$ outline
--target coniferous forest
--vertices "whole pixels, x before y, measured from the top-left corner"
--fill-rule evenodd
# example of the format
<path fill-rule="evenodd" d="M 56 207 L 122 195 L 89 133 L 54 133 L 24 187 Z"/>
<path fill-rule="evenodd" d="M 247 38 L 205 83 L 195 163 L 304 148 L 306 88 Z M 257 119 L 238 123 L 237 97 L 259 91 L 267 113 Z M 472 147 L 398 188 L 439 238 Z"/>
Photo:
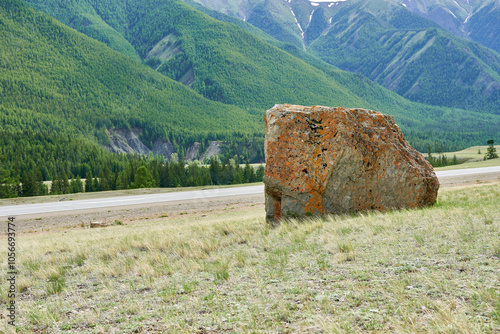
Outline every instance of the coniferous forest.
<path fill-rule="evenodd" d="M 93 172 L 89 164 L 82 165 L 68 174 L 65 168 L 55 169 L 50 186 L 43 182 L 47 169 L 44 165 L 41 170 L 36 166 L 24 169 L 20 182 L 4 172 L 0 177 L 0 198 L 6 198 L 62 194 L 143 188 L 162 187 L 189 187 L 194 186 L 239 184 L 257 182 L 261 182 L 264 174 L 264 169 L 262 165 L 257 168 L 251 167 L 247 160 L 243 168 L 234 159 L 230 159 L 226 162 L 221 162 L 217 157 L 211 157 L 209 166 L 203 166 L 197 161 L 187 163 L 181 160 L 166 161 L 158 156 L 145 157 L 138 155 L 119 156 L 122 160 L 104 159 L 102 167 Z M 84 181 L 80 175 L 84 175 Z"/>
<path fill-rule="evenodd" d="M 108 142 L 107 128 L 143 128 L 141 139 L 148 146 L 157 137 L 169 141 L 180 150 L 197 141 L 224 140 L 232 150 L 222 150 L 221 160 L 228 162 L 229 154 L 247 154 L 248 159 L 264 160 L 262 149 L 252 150 L 252 145 L 262 147 L 262 132 L 259 128 L 260 115 L 232 106 L 210 101 L 178 83 L 125 56 L 106 47 L 100 43 L 73 31 L 46 15 L 37 12 L 19 1 L 1 2 L 0 18 L 2 23 L 0 33 L 3 46 L 0 50 L 0 125 L 0 171 L 1 197 L 24 196 L 71 191 L 64 182 L 53 190 L 42 187 L 41 181 L 85 178 L 89 172 L 96 177 L 109 171 L 114 175 L 129 169 L 126 187 L 122 177 L 121 189 L 142 185 L 135 183 L 135 170 L 141 165 L 148 166 L 148 171 L 154 175 L 160 173 L 138 156 L 113 154 L 100 147 Z M 199 176 L 179 174 L 174 186 L 201 185 L 222 182 L 216 177 L 200 181 Z M 89 187 L 89 191 L 117 188 L 114 183 Z M 164 186 L 169 184 L 155 179 L 151 186 Z M 227 183 L 239 182 L 240 178 L 228 176 Z M 228 120 L 239 120 L 229 128 L 223 124 Z M 189 167 L 187 171 L 198 173 L 198 167 Z M 251 150 L 240 148 L 242 141 Z M 26 182 L 27 186 L 20 188 L 18 184 Z"/>

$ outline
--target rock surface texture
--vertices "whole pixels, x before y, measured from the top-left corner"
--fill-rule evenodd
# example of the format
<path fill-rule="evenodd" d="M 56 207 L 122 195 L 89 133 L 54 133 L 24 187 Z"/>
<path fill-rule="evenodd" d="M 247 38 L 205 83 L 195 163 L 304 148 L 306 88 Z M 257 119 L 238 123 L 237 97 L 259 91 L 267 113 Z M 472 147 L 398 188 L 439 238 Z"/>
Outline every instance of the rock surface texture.
<path fill-rule="evenodd" d="M 276 222 L 283 217 L 298 217 L 311 214 L 344 213 L 369 210 L 378 210 L 382 211 L 407 207 L 414 208 L 433 204 L 436 200 L 439 183 L 431 165 L 426 161 L 422 155 L 410 146 L 392 117 L 372 110 L 335 108 L 317 106 L 309 107 L 293 105 L 277 105 L 266 112 L 265 119 L 266 128 L 265 135 L 266 166 L 264 179 L 266 198 L 266 216 L 269 221 Z"/>

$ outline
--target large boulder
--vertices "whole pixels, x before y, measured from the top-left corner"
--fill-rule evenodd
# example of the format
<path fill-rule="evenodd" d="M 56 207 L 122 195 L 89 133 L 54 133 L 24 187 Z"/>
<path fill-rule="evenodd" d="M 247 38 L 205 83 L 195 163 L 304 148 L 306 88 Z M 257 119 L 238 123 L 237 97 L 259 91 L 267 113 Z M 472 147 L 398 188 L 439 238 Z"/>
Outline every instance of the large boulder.
<path fill-rule="evenodd" d="M 372 110 L 335 108 L 316 106 L 310 107 L 286 105 L 276 105 L 265 113 L 265 142 L 266 166 L 264 179 L 266 199 L 266 216 L 269 221 L 276 222 L 283 217 L 297 217 L 308 215 L 330 213 L 345 213 L 369 210 L 378 210 L 382 211 L 407 207 L 414 208 L 433 204 L 436 200 L 439 183 L 432 167 L 421 154 L 410 146 L 392 117 Z"/>

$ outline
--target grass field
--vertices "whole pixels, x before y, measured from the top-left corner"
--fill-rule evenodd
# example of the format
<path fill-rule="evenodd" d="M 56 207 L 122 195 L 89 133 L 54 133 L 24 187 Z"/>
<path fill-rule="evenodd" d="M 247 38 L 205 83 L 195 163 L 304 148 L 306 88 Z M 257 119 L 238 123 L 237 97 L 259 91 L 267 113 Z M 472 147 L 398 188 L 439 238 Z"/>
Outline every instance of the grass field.
<path fill-rule="evenodd" d="M 470 168 L 489 167 L 500 166 L 500 158 L 496 158 L 496 159 L 483 160 L 477 161 L 472 161 L 470 160 L 465 162 L 461 164 L 435 168 L 435 171 L 449 170 L 464 169 Z"/>
<path fill-rule="evenodd" d="M 474 161 L 482 160 L 487 152 L 488 146 L 473 146 L 460 151 L 450 152 L 446 152 L 440 153 L 450 159 L 452 159 L 454 155 L 458 158 L 468 159 Z M 497 153 L 500 152 L 500 145 L 495 145 Z M 436 157 L 439 155 L 436 153 L 431 154 Z M 427 157 L 427 152 L 422 154 Z"/>
<path fill-rule="evenodd" d="M 68 231 L 17 235 L 17 331 L 23 333 L 143 333 L 157 332 L 180 333 L 221 333 L 225 332 L 260 333 L 346 333 L 365 332 L 388 333 L 499 333 L 500 327 L 500 184 L 441 189 L 437 204 L 430 208 L 379 213 L 374 212 L 348 216 L 331 216 L 303 221 L 287 221 L 275 229 L 265 224 L 263 211 L 255 209 L 194 217 L 159 218 L 98 229 L 72 229 Z M 0 289 L 2 331 L 15 332 L 6 323 L 7 284 L 3 280 Z M 1 258 L 6 258 L 6 242 L 2 241 Z M 8 270 L 4 261 L 1 272 Z"/>
<path fill-rule="evenodd" d="M 488 146 L 474 146 L 463 150 L 454 152 L 447 152 L 443 153 L 448 157 L 453 159 L 453 155 L 456 155 L 458 159 L 459 158 L 466 158 L 474 160 L 479 159 L 477 160 L 482 160 L 487 152 L 487 150 Z M 496 151 L 499 152 L 500 150 L 500 145 L 495 145 Z"/>

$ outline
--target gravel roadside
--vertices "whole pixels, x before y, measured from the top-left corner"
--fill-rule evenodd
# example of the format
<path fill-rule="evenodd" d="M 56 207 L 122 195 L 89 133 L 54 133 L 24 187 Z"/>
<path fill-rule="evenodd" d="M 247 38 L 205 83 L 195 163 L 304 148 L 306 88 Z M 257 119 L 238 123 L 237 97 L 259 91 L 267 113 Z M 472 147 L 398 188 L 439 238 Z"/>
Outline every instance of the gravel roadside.
<path fill-rule="evenodd" d="M 262 211 L 264 217 L 264 194 L 256 195 L 250 195 L 208 199 L 184 201 L 122 207 L 117 207 L 98 209 L 30 215 L 16 217 L 16 229 L 18 233 L 36 233 L 77 228 L 90 228 L 90 222 L 100 222 L 104 225 L 113 224 L 124 224 L 139 223 L 146 220 L 160 218 L 175 218 L 182 215 L 207 217 L 211 215 L 234 210 L 244 210 L 251 208 Z M 500 183 L 500 173 L 489 173 L 480 175 L 454 176 L 440 178 L 441 189 L 452 187 L 458 187 L 482 184 Z M 96 198 L 106 197 L 101 193 L 68 195 L 78 199 L 91 198 L 92 194 Z M 26 198 L 20 200 L 25 203 L 47 201 L 49 195 L 44 198 Z M 166 192 L 156 189 L 138 190 L 144 193 L 153 193 Z M 64 197 L 58 196 L 52 196 L 52 201 L 57 201 Z M 134 194 L 138 191 L 125 193 L 129 195 Z M 3 205 L 13 204 L 3 201 Z"/>
<path fill-rule="evenodd" d="M 253 207 L 258 210 L 262 211 L 264 217 L 264 195 L 258 195 L 240 196 L 212 199 L 183 201 L 179 202 L 158 203 L 145 206 L 141 205 L 133 206 L 83 210 L 65 212 L 30 215 L 16 217 L 16 231 L 19 233 L 34 233 L 77 228 L 90 228 L 90 222 L 99 222 L 103 225 L 139 223 L 146 220 L 161 218 L 169 219 L 181 216 L 196 216 L 207 217 L 211 215 L 234 210 L 243 210 Z"/>

